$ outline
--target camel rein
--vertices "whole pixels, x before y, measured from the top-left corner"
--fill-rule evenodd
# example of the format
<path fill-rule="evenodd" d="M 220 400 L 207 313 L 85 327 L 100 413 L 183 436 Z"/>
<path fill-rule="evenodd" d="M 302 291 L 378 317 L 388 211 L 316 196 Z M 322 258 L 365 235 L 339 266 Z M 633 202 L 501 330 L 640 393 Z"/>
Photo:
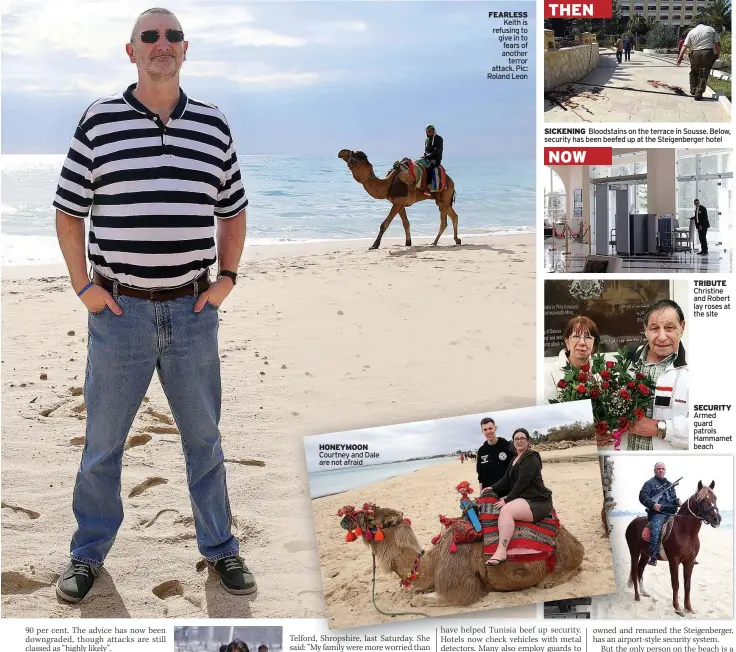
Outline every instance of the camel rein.
<path fill-rule="evenodd" d="M 381 610 L 377 605 L 375 597 L 376 581 L 376 559 L 375 552 L 372 551 L 373 568 L 372 571 L 372 602 L 374 607 L 380 614 L 390 616 L 392 617 L 406 615 L 416 615 L 426 617 L 430 617 L 429 614 L 422 612 L 389 612 Z"/>

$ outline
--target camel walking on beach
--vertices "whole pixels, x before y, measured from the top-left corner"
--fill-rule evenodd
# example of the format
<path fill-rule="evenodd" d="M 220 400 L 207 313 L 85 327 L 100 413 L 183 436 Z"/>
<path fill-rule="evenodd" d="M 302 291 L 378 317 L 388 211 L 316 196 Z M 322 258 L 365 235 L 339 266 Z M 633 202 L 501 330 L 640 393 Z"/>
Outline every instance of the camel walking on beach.
<path fill-rule="evenodd" d="M 458 216 L 453 206 L 455 196 L 454 181 L 446 174 L 447 185 L 446 189 L 429 196 L 418 190 L 415 184 L 406 179 L 399 166 L 395 164 L 384 179 L 376 177 L 374 170 L 365 153 L 344 149 L 338 153 L 338 157 L 345 161 L 354 179 L 361 184 L 372 198 L 382 200 L 388 200 L 391 204 L 391 208 L 387 216 L 381 224 L 377 238 L 370 249 L 380 248 L 382 237 L 396 215 L 400 216 L 405 232 L 405 245 L 411 247 L 410 225 L 405 208 L 425 199 L 434 199 L 440 211 L 440 226 L 438 234 L 432 244 L 436 246 L 447 225 L 448 214 L 452 221 L 455 243 L 460 246 L 461 242 L 458 236 Z"/>
<path fill-rule="evenodd" d="M 366 532 L 380 529 L 384 536 L 380 539 L 364 540 L 375 556 L 379 566 L 384 572 L 397 574 L 402 581 L 411 576 L 410 587 L 420 593 L 436 592 L 436 597 L 424 596 L 422 601 L 428 606 L 457 605 L 467 606 L 479 600 L 489 592 L 514 591 L 533 587 L 550 588 L 568 581 L 579 572 L 585 553 L 582 543 L 560 524 L 557 531 L 555 549 L 556 562 L 552 571 L 548 568 L 546 560 L 518 563 L 509 563 L 494 567 L 485 566 L 482 541 L 460 545 L 455 552 L 451 552 L 452 528 L 445 529 L 437 543 L 432 549 L 424 553 L 411 526 L 404 518 L 402 512 L 388 508 L 375 507 L 374 513 L 356 513 L 353 521 L 342 520 L 341 524 L 344 530 L 356 523 Z M 411 603 L 420 606 L 415 598 Z"/>

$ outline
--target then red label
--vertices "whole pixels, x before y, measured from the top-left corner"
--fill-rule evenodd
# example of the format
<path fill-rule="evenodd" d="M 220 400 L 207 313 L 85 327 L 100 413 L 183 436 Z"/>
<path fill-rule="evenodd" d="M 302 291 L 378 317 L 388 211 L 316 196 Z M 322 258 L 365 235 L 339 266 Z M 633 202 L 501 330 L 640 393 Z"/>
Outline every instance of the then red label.
<path fill-rule="evenodd" d="M 612 165 L 612 147 L 576 148 L 544 147 L 544 165 Z"/>
<path fill-rule="evenodd" d="M 612 18 L 612 0 L 591 0 L 588 2 L 561 2 L 553 0 L 545 0 L 544 18 L 584 19 L 601 18 Z"/>

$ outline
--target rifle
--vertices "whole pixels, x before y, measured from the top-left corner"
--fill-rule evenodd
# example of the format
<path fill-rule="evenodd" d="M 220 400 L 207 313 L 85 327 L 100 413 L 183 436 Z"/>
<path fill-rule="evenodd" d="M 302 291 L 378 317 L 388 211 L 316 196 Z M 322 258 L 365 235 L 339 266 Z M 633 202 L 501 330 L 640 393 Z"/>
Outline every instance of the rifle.
<path fill-rule="evenodd" d="M 676 487 L 683 478 L 684 477 L 680 477 L 679 479 L 674 482 L 670 483 L 667 485 L 654 495 L 649 498 L 656 504 L 658 499 L 670 489 Z"/>

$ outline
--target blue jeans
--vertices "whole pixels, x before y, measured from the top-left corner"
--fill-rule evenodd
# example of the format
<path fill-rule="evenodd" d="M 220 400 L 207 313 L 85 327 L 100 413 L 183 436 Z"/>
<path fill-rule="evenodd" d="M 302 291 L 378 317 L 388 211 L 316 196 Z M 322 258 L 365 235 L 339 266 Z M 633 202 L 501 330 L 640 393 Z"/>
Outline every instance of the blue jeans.
<path fill-rule="evenodd" d="M 650 521 L 650 535 L 649 548 L 650 558 L 656 556 L 659 550 L 660 541 L 661 539 L 662 527 L 669 515 L 653 512 Z"/>
<path fill-rule="evenodd" d="M 73 496 L 73 509 L 78 525 L 70 546 L 72 558 L 96 566 L 101 565 L 112 546 L 123 519 L 123 504 L 120 496 L 122 461 L 126 437 L 156 370 L 181 436 L 198 546 L 202 555 L 212 561 L 238 553 L 239 544 L 231 532 L 231 515 L 226 484 L 226 475 L 218 425 L 221 412 L 221 386 L 217 336 L 219 322 L 217 309 L 207 303 L 200 313 L 194 313 L 195 296 L 157 302 L 120 295 L 117 301 L 124 313 L 118 317 L 106 307 L 100 313 L 88 315 L 89 341 L 84 393 L 87 415 L 86 438 Z"/>

